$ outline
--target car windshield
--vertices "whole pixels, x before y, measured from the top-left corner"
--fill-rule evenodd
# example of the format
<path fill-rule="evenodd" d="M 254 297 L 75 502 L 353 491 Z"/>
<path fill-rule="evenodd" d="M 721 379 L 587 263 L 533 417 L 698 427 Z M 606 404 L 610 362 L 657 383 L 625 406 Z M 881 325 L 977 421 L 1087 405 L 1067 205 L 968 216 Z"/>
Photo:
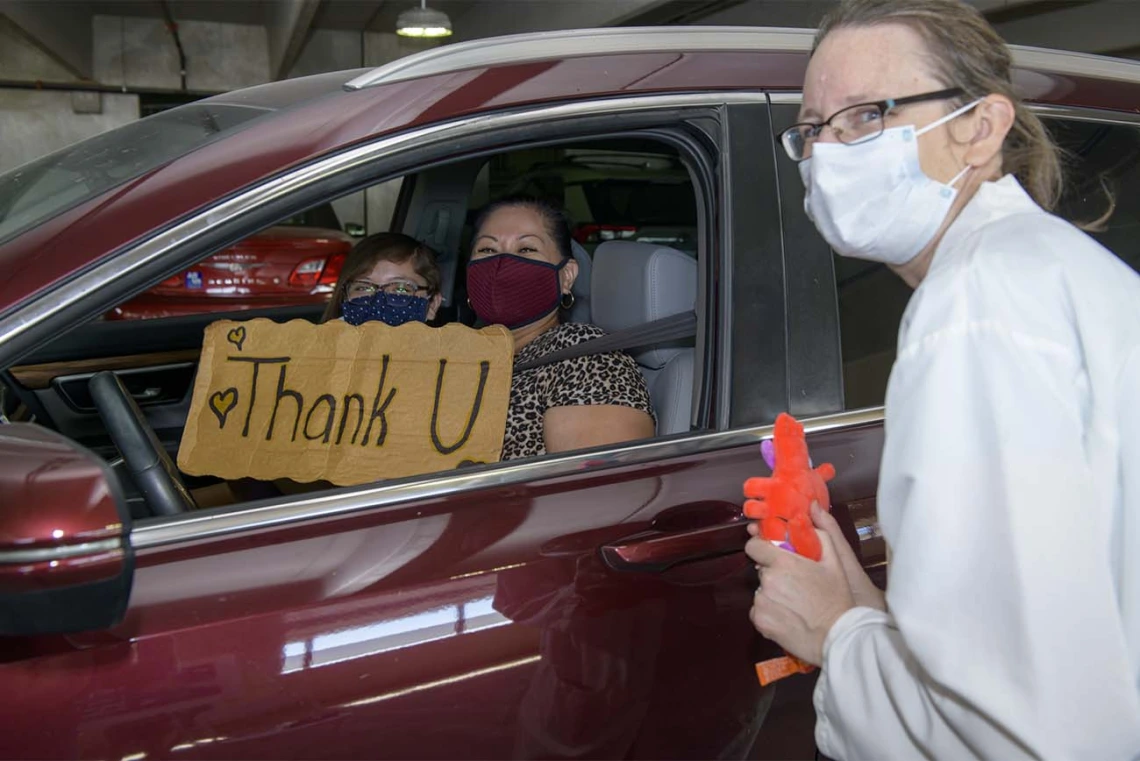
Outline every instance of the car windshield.
<path fill-rule="evenodd" d="M 272 111 L 262 106 L 214 103 L 194 103 L 160 113 L 78 143 L 0 175 L 0 243 L 72 207 L 152 170 Z"/>

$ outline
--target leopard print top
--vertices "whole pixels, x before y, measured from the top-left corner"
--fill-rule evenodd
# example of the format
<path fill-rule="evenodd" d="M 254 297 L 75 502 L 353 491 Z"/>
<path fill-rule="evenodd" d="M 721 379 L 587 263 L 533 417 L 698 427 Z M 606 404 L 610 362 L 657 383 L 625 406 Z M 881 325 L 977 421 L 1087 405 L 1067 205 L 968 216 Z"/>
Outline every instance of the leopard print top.
<path fill-rule="evenodd" d="M 544 416 L 547 409 L 554 407 L 580 405 L 616 405 L 641 410 L 655 417 L 646 383 L 634 360 L 624 352 L 611 352 L 568 359 L 515 374 L 512 381 L 502 460 L 509 460 L 546 454 L 544 439 Z M 601 328 L 589 324 L 563 323 L 547 331 L 521 349 L 514 359 L 516 364 L 532 361 L 558 350 L 605 335 Z"/>

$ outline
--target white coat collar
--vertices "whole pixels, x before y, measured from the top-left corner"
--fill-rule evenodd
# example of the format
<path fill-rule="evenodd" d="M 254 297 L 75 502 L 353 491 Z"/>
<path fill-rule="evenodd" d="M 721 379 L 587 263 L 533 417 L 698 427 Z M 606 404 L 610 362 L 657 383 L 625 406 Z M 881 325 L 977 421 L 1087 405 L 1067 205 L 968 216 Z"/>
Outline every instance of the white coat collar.
<path fill-rule="evenodd" d="M 968 237 L 982 227 L 1009 216 L 1042 211 L 1011 173 L 996 181 L 985 181 L 947 230 L 937 248 L 930 269 L 931 273 L 946 260 L 951 259 L 950 253 L 959 248 Z"/>

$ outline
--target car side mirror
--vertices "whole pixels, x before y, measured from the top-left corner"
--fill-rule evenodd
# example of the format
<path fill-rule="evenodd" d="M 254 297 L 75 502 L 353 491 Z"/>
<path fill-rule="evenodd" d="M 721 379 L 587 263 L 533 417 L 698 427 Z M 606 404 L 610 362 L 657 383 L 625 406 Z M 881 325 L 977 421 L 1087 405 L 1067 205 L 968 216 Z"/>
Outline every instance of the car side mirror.
<path fill-rule="evenodd" d="M 365 229 L 363 225 L 356 223 L 347 223 L 344 228 L 346 233 L 350 236 L 359 238 L 365 236 Z"/>
<path fill-rule="evenodd" d="M 25 635 L 89 631 L 109 628 L 123 620 L 133 581 L 134 559 L 129 540 L 131 521 L 119 484 L 105 462 L 93 453 L 57 433 L 31 423 L 0 424 L 0 635 Z"/>

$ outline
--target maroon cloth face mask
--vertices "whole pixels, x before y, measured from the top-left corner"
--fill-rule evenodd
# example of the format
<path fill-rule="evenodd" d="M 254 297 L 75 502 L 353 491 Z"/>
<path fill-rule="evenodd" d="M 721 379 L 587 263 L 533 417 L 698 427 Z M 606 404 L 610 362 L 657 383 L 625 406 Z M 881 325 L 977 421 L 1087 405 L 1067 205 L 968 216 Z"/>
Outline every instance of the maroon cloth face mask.
<path fill-rule="evenodd" d="M 503 325 L 510 329 L 516 329 L 537 321 L 557 309 L 561 298 L 560 271 L 569 259 L 557 265 L 509 254 L 499 254 L 468 262 L 467 269 L 467 287 L 469 302 L 479 318 L 486 323 Z"/>

